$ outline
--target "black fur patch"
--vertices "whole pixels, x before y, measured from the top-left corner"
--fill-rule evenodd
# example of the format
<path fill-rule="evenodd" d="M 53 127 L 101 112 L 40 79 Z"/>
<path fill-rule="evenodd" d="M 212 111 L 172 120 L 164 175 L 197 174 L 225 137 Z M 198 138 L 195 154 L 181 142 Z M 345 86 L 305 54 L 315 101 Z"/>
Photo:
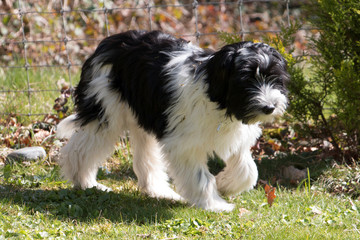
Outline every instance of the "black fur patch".
<path fill-rule="evenodd" d="M 154 134 L 159 138 L 163 136 L 167 123 L 167 119 L 163 112 L 171 105 L 170 93 L 165 90 L 164 87 L 168 80 L 163 71 L 164 67 L 169 61 L 169 56 L 163 52 L 181 51 L 186 41 L 158 31 L 149 32 L 141 31 L 129 31 L 108 37 L 101 42 L 95 52 L 85 63 L 83 67 L 80 83 L 76 90 L 76 110 L 82 125 L 84 125 L 96 119 L 101 119 L 103 116 L 103 111 L 101 105 L 96 103 L 91 99 L 86 99 L 84 93 L 87 88 L 91 69 L 90 64 L 94 58 L 99 59 L 101 65 L 112 64 L 111 78 L 111 89 L 121 94 L 121 100 L 125 101 L 130 107 L 137 118 L 140 125 L 146 130 Z"/>

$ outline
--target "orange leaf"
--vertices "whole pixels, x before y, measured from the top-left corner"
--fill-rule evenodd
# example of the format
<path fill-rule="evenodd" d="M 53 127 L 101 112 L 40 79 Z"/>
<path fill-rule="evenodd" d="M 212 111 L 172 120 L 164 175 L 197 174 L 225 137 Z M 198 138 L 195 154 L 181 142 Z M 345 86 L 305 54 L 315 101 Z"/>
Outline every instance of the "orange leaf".
<path fill-rule="evenodd" d="M 270 207 L 271 207 L 273 203 L 275 198 L 276 198 L 275 191 L 275 187 L 269 186 L 267 183 L 264 188 L 267 199 L 267 201 Z"/>

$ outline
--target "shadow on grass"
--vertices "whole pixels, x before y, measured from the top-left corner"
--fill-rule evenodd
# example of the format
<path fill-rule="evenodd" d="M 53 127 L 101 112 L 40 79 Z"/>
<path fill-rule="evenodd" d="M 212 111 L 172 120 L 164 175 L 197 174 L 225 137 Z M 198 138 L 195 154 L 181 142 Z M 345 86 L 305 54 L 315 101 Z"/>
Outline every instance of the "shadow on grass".
<path fill-rule="evenodd" d="M 112 192 L 105 192 L 94 189 L 81 190 L 71 189 L 49 190 L 27 189 L 16 189 L 11 185 L 4 185 L 0 192 L 0 201 L 25 206 L 25 209 L 31 213 L 40 212 L 46 215 L 51 215 L 59 219 L 75 219 L 79 221 L 89 221 L 104 218 L 108 219 L 114 222 L 134 222 L 139 225 L 144 224 L 152 224 L 164 221 L 172 217 L 171 208 L 182 208 L 184 204 L 168 200 L 159 200 L 147 197 L 139 193 L 132 193 L 122 192 L 118 193 Z"/>
<path fill-rule="evenodd" d="M 310 176 L 311 181 L 315 181 L 326 171 L 331 167 L 333 159 L 321 159 L 317 156 L 318 152 L 310 152 L 312 153 L 291 154 L 280 156 L 273 158 L 264 158 L 255 161 L 257 165 L 259 172 L 259 179 L 260 179 L 274 183 L 274 178 L 275 181 L 280 180 L 282 186 L 291 188 L 298 187 L 298 182 L 293 182 L 289 179 L 285 179 L 283 175 L 283 171 L 285 167 L 293 166 L 298 169 L 306 171 L 309 170 Z"/>

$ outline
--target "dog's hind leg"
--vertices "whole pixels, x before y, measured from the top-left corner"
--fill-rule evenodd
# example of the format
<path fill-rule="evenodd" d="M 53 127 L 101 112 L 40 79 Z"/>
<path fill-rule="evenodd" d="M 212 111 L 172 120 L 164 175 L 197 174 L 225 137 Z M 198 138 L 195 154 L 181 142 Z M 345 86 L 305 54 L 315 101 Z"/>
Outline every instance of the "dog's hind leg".
<path fill-rule="evenodd" d="M 98 120 L 94 120 L 94 121 L 86 125 L 75 130 L 66 145 L 60 150 L 59 162 L 63 176 L 74 183 L 74 187 L 79 187 L 83 189 L 95 187 L 101 190 L 107 191 L 112 190 L 104 186 L 96 181 L 96 177 L 98 168 L 101 164 L 112 152 L 116 143 L 119 138 L 118 132 L 106 125 L 100 125 Z"/>
<path fill-rule="evenodd" d="M 256 184 L 258 176 L 258 172 L 256 164 L 252 158 L 250 150 L 246 151 L 239 151 L 238 153 L 234 154 L 228 159 L 226 161 L 226 165 L 225 169 L 216 176 L 217 186 L 220 193 L 226 196 L 230 195 L 234 195 L 238 193 L 252 189 Z"/>
<path fill-rule="evenodd" d="M 133 153 L 133 168 L 136 175 L 138 179 L 138 185 L 141 191 L 143 191 L 152 197 L 160 198 L 164 198 L 176 200 L 181 200 L 182 198 L 175 192 L 171 188 L 168 181 L 169 181 L 168 176 L 166 172 L 166 163 L 163 157 L 160 144 L 153 135 L 151 135 L 140 128 L 136 125 L 130 128 L 130 142 L 132 147 Z"/>

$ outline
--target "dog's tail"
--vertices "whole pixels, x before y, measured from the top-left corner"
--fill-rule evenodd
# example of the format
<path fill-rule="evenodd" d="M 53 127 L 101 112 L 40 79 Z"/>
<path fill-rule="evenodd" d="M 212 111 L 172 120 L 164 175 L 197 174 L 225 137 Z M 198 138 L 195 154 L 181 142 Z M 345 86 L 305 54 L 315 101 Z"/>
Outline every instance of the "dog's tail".
<path fill-rule="evenodd" d="M 75 131 L 76 131 L 78 127 L 76 123 L 76 115 L 74 114 L 69 116 L 63 120 L 57 125 L 57 129 L 56 136 L 59 138 L 70 138 Z"/>

